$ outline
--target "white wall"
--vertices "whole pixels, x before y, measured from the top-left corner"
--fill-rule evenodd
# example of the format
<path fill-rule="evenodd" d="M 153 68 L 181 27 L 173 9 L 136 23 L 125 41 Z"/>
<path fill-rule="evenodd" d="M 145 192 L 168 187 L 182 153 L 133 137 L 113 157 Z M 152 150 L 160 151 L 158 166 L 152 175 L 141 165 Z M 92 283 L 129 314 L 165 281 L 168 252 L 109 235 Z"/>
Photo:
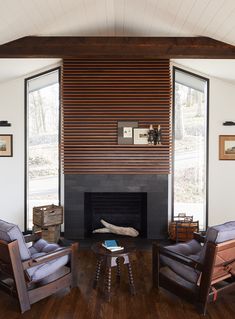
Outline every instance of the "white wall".
<path fill-rule="evenodd" d="M 235 135 L 235 126 L 228 127 L 221 124 L 225 121 L 230 120 L 235 121 L 235 85 L 211 77 L 210 82 L 210 96 L 209 131 L 209 225 L 213 225 L 218 224 L 235 219 L 235 188 L 234 184 L 235 180 L 235 160 L 219 160 L 219 135 Z"/>
<path fill-rule="evenodd" d="M 1 84 L 0 85 L 0 120 L 7 120 L 13 125 L 10 127 L 0 127 L 0 134 L 13 134 L 13 157 L 0 157 L 0 218 L 18 224 L 23 231 L 24 224 L 24 83 L 23 79 L 18 79 Z"/>

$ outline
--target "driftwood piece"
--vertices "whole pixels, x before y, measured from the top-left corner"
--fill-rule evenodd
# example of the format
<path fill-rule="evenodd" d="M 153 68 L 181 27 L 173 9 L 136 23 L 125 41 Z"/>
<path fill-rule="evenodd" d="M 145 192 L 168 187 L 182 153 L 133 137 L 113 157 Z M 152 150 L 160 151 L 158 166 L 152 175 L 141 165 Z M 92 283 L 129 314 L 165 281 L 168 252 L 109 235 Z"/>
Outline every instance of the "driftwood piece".
<path fill-rule="evenodd" d="M 116 234 L 129 236 L 133 237 L 137 237 L 139 234 L 139 232 L 135 229 L 131 227 L 122 227 L 118 226 L 108 223 L 102 219 L 101 220 L 102 225 L 103 223 L 104 228 L 100 228 L 93 231 L 93 233 L 112 233 Z"/>

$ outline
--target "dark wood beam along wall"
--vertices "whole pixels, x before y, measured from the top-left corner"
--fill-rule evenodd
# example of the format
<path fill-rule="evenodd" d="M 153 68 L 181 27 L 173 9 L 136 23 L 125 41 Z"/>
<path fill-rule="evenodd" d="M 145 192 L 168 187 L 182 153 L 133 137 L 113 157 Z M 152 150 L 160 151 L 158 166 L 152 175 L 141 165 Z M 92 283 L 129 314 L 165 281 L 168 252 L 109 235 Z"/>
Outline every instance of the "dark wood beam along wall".
<path fill-rule="evenodd" d="M 62 104 L 63 112 L 62 139 L 62 159 L 65 174 L 168 174 L 170 170 L 171 138 L 170 116 L 171 110 L 171 89 L 169 59 L 64 59 L 62 71 Z M 151 124 L 155 125 L 161 124 L 163 144 L 158 146 L 140 145 L 118 145 L 117 138 L 117 121 L 138 121 L 141 128 L 147 128 Z"/>

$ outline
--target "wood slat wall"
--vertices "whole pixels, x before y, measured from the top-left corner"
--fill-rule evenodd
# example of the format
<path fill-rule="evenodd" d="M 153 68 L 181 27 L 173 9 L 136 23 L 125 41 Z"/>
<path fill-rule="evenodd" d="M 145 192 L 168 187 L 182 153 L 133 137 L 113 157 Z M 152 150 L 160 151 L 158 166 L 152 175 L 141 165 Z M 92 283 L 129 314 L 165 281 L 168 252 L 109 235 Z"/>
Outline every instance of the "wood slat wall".
<path fill-rule="evenodd" d="M 64 59 L 62 71 L 62 161 L 65 174 L 168 174 L 170 170 L 171 142 L 171 129 L 170 125 L 171 109 L 171 89 L 169 59 L 140 59 L 136 60 L 126 59 Z M 139 121 L 139 128 L 148 128 L 150 124 L 156 125 L 161 124 L 163 144 L 158 146 L 140 145 L 117 145 L 117 121 Z"/>

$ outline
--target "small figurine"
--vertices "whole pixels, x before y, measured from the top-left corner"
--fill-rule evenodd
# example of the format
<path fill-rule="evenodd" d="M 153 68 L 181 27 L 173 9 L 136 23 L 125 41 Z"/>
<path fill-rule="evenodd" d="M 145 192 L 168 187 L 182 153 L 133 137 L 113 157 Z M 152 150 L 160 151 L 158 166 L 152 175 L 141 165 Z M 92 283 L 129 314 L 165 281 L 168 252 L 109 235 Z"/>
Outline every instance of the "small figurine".
<path fill-rule="evenodd" d="M 161 145 L 161 137 L 162 139 L 161 132 L 161 127 L 159 124 L 158 127 L 155 131 L 154 145 L 159 144 L 157 145 Z"/>
<path fill-rule="evenodd" d="M 149 128 L 148 135 L 148 144 L 152 145 L 156 143 L 154 143 L 155 139 L 155 128 L 154 130 L 152 123 Z"/>

